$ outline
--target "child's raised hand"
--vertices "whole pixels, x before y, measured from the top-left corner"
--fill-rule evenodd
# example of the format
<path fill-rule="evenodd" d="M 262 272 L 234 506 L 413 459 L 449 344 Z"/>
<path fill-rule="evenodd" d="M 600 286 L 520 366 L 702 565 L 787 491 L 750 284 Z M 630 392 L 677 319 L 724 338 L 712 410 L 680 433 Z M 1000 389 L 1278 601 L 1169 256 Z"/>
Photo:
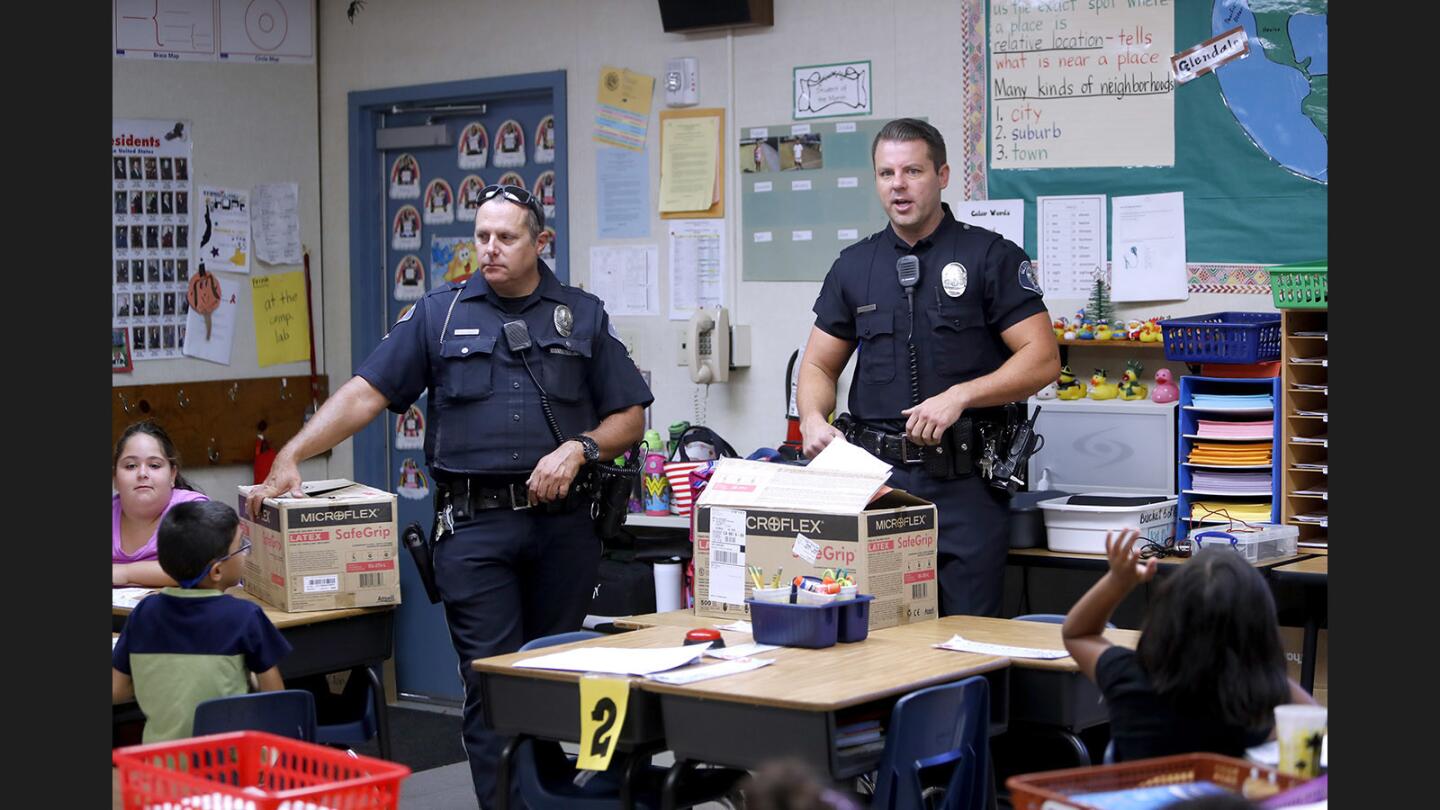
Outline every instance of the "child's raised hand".
<path fill-rule="evenodd" d="M 1156 573 L 1158 561 L 1155 557 L 1141 562 L 1139 550 L 1134 547 L 1140 536 L 1137 530 L 1130 528 L 1119 532 L 1118 537 L 1112 532 L 1107 533 L 1105 544 L 1110 573 L 1126 585 L 1131 587 L 1151 580 Z"/>

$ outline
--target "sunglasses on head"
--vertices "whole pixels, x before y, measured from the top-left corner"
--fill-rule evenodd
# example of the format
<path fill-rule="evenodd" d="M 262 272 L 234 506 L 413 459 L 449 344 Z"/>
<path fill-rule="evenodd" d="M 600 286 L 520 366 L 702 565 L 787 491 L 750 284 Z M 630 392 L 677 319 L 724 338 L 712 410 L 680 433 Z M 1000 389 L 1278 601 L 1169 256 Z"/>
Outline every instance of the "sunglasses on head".
<path fill-rule="evenodd" d="M 480 193 L 480 200 L 482 204 L 495 196 L 500 195 L 510 201 L 528 208 L 534 213 L 538 220 L 540 226 L 543 230 L 545 223 L 544 211 L 539 201 L 526 189 L 522 187 L 511 185 L 491 184 L 482 189 Z"/>

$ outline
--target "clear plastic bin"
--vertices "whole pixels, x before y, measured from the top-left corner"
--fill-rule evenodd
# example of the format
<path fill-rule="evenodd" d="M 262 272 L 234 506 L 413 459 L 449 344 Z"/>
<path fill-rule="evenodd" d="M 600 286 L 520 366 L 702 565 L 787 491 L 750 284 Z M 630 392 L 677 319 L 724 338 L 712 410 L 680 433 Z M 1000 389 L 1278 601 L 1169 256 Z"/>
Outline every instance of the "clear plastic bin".
<path fill-rule="evenodd" d="M 1297 553 L 1298 527 L 1274 524 L 1252 523 L 1248 527 L 1237 525 L 1227 530 L 1213 527 L 1193 529 L 1189 535 L 1192 555 L 1200 550 L 1213 547 L 1231 548 L 1242 555 L 1248 562 L 1255 563 L 1279 557 L 1292 556 Z"/>

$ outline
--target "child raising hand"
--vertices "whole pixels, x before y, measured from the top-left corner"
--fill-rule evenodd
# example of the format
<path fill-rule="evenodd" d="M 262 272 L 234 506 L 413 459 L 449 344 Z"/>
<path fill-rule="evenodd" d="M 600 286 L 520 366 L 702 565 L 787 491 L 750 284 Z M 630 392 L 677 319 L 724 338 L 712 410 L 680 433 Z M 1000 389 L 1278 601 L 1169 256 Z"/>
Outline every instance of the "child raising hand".
<path fill-rule="evenodd" d="M 1287 676 L 1273 598 L 1261 574 L 1238 554 L 1223 548 L 1205 549 L 1167 575 L 1155 590 L 1136 651 L 1116 646 L 1102 636 L 1106 621 L 1131 589 L 1154 578 L 1159 560 L 1141 560 L 1134 529 L 1105 537 L 1109 570 L 1070 610 L 1062 628 L 1063 641 L 1084 674 L 1097 684 L 1108 706 L 1116 761 L 1202 751 L 1243 758 L 1245 749 L 1264 741 L 1272 734 L 1274 706 L 1286 703 L 1315 703 L 1312 697 Z"/>

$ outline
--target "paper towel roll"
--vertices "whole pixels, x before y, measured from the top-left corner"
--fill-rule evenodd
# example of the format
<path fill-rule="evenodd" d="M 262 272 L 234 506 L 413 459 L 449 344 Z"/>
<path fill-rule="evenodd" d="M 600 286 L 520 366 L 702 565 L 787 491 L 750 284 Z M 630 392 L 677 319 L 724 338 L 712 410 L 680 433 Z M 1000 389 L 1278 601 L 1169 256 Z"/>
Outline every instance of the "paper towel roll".
<path fill-rule="evenodd" d="M 683 570 L 682 564 L 678 561 L 656 562 L 653 566 L 656 600 L 656 612 L 662 612 L 677 610 L 682 607 L 681 585 Z"/>

